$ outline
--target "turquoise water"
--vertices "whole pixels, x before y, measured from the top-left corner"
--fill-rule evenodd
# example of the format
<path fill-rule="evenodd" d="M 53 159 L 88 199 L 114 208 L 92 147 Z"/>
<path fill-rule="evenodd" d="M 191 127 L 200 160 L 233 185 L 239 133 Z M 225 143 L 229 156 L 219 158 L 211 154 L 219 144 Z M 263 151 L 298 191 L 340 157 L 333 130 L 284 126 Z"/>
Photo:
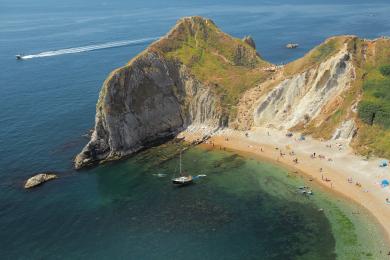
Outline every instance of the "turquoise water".
<path fill-rule="evenodd" d="M 343 259 L 373 259 L 383 249 L 377 227 L 361 216 L 346 217 L 352 210 L 314 188 L 315 197 L 305 197 L 297 192 L 297 187 L 304 184 L 303 179 L 273 165 L 242 157 L 233 153 L 193 148 L 183 154 L 183 167 L 193 174 L 208 174 L 205 178 L 199 180 L 193 185 L 179 188 L 172 185 L 170 179 L 178 170 L 178 157 L 170 159 L 180 146 L 170 144 L 143 152 L 127 160 L 104 165 L 77 175 L 66 175 L 35 190 L 24 192 L 16 188 L 8 197 L 1 197 L 2 212 L 1 216 L 2 226 L 1 239 L 13 242 L 2 248 L 1 256 L 7 259 L 21 258 L 102 259 L 269 259 L 334 259 L 339 256 Z M 356 229 L 360 222 L 373 230 L 361 233 Z"/>
<path fill-rule="evenodd" d="M 336 255 L 365 259 L 379 250 L 373 244 L 379 240 L 372 220 L 352 215 L 353 209 L 319 191 L 314 200 L 305 200 L 294 193 L 300 179 L 288 178 L 283 170 L 267 164 L 219 152 L 206 152 L 196 149 L 185 154 L 185 167 L 209 175 L 196 185 L 181 189 L 174 189 L 169 182 L 169 177 L 159 178 L 152 174 L 174 172 L 178 161 L 160 162 L 172 148 L 159 148 L 115 164 L 108 164 L 81 172 L 74 172 L 71 161 L 88 140 L 82 136 L 93 126 L 96 102 L 102 82 L 111 70 L 124 64 L 148 45 L 145 41 L 121 47 L 32 59 L 19 63 L 13 56 L 19 53 L 30 54 L 118 41 L 136 40 L 164 35 L 179 17 L 190 15 L 201 15 L 211 18 L 226 32 L 240 38 L 251 33 L 262 56 L 275 63 L 286 62 L 299 57 L 329 36 L 348 33 L 371 38 L 390 34 L 390 6 L 388 1 L 306 1 L 302 0 L 256 1 L 199 1 L 195 3 L 176 1 L 57 1 L 1 0 L 0 5 L 0 238 L 0 256 L 5 259 L 45 259 L 49 258 L 70 259 L 100 258 L 165 259 L 254 259 L 334 259 Z M 23 191 L 22 182 L 33 173 L 47 170 L 58 171 L 61 178 L 32 191 Z M 291 51 L 284 48 L 285 42 L 299 42 L 301 48 Z M 362 228 L 372 224 L 369 241 L 365 241 Z M 330 209 L 319 213 L 318 207 Z"/>

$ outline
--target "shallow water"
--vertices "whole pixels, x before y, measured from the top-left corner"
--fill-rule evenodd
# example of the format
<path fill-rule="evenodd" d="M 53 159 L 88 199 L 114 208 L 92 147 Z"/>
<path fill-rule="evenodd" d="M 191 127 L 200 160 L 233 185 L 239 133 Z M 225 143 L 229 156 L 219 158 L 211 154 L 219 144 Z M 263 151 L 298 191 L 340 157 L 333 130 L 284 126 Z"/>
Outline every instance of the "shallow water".
<path fill-rule="evenodd" d="M 282 169 L 227 153 L 192 150 L 185 154 L 185 167 L 209 175 L 197 184 L 185 189 L 173 189 L 168 178 L 158 178 L 153 173 L 174 173 L 178 160 L 161 161 L 171 152 L 172 147 L 159 148 L 115 164 L 108 164 L 78 173 L 72 170 L 71 160 L 87 141 L 83 136 L 93 125 L 96 101 L 102 82 L 111 70 L 124 64 L 148 45 L 143 43 L 114 48 L 30 59 L 22 62 L 15 61 L 14 54 L 31 54 L 122 41 L 137 40 L 164 35 L 180 16 L 202 15 L 213 19 L 222 30 L 237 37 L 252 34 L 261 55 L 274 63 L 286 62 L 299 57 L 329 36 L 340 34 L 353 34 L 371 38 L 390 34 L 389 1 L 306 1 L 302 0 L 256 1 L 198 1 L 194 3 L 179 1 L 67 1 L 63 2 L 53 1 L 2 0 L 0 4 L 0 149 L 0 254 L 4 259 L 27 258 L 176 258 L 236 258 L 332 259 L 345 254 L 351 259 L 379 251 L 373 244 L 379 240 L 372 219 L 352 215 L 352 208 L 321 192 L 312 200 L 305 200 L 294 193 L 300 179 L 285 178 L 285 173 Z M 61 178 L 34 190 L 26 192 L 21 187 L 25 178 L 36 172 L 52 169 L 60 173 Z M 348 231 L 353 223 L 356 240 L 352 234 L 344 237 L 343 229 L 331 215 L 338 216 Z M 282 46 L 291 41 L 300 43 L 300 49 L 288 50 Z M 322 213 L 317 211 L 318 207 L 333 209 Z M 373 238 L 364 243 L 365 234 L 370 234 Z M 361 230 L 368 225 L 371 231 Z M 351 257 L 351 250 L 359 255 Z"/>
<path fill-rule="evenodd" d="M 338 256 L 344 259 L 375 259 L 380 250 L 385 250 L 376 225 L 364 215 L 348 216 L 352 210 L 344 200 L 337 201 L 314 187 L 315 196 L 307 197 L 297 193 L 297 187 L 305 183 L 302 178 L 270 164 L 242 157 L 234 153 L 193 148 L 183 154 L 183 167 L 193 175 L 206 174 L 205 178 L 198 179 L 194 185 L 183 187 L 174 187 L 169 180 L 178 172 L 178 157 L 171 158 L 179 149 L 177 144 L 168 144 L 141 153 L 129 159 L 116 163 L 111 163 L 74 175 L 68 175 L 29 192 L 13 186 L 13 193 L 1 198 L 1 240 L 13 241 L 0 252 L 5 258 L 66 258 L 79 259 L 83 258 L 116 259 L 122 258 L 141 259 L 234 259 L 334 259 Z M 363 222 L 370 230 L 359 231 L 357 227 Z"/>

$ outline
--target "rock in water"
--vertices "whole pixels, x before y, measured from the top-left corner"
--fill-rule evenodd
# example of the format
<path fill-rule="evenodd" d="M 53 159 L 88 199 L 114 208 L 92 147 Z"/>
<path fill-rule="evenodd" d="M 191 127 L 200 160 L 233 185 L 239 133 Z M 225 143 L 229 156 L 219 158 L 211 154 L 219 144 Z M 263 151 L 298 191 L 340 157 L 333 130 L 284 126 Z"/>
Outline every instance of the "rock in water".
<path fill-rule="evenodd" d="M 242 40 L 249 45 L 255 49 L 256 49 L 256 45 L 254 39 L 250 36 L 245 36 Z"/>
<path fill-rule="evenodd" d="M 32 188 L 50 180 L 57 178 L 57 176 L 56 174 L 44 173 L 40 173 L 42 174 L 38 174 L 28 179 L 25 184 L 24 187 L 26 189 Z"/>

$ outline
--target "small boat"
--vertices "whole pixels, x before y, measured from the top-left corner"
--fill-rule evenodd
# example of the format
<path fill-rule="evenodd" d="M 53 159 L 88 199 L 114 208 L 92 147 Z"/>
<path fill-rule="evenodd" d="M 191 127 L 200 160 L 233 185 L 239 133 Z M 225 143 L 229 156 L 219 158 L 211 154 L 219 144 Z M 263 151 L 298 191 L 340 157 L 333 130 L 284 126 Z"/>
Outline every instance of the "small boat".
<path fill-rule="evenodd" d="M 191 175 L 187 175 L 189 176 L 182 176 L 175 178 L 172 179 L 173 184 L 182 185 L 184 185 L 192 183 L 193 179 Z"/>
<path fill-rule="evenodd" d="M 294 49 L 300 46 L 298 45 L 300 44 L 294 43 L 288 43 L 286 46 L 286 48 L 290 49 Z"/>
<path fill-rule="evenodd" d="M 184 175 L 182 171 L 181 153 L 180 151 L 180 163 L 179 161 L 180 173 L 179 171 L 180 176 L 178 177 L 174 177 L 172 180 L 172 182 L 173 184 L 182 186 L 187 185 L 193 183 L 193 177 L 190 175 Z"/>
<path fill-rule="evenodd" d="M 24 57 L 20 54 L 19 54 L 15 56 L 17 60 L 22 60 L 23 58 Z"/>

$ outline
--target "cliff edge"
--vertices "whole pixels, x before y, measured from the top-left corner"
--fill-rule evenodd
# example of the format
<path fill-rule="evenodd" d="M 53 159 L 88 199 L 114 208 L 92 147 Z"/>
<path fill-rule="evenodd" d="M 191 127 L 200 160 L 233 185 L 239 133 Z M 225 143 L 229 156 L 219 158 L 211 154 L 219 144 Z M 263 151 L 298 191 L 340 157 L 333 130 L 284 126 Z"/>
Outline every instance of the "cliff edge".
<path fill-rule="evenodd" d="M 154 143 L 174 136 L 186 129 L 203 129 L 203 135 L 209 135 L 220 128 L 227 127 L 244 130 L 254 127 L 267 127 L 299 132 L 326 139 L 347 139 L 362 154 L 375 154 L 390 156 L 389 138 L 375 136 L 372 129 L 390 137 L 390 115 L 386 89 L 389 84 L 390 43 L 389 39 L 364 40 L 354 36 L 339 36 L 330 38 L 309 52 L 303 57 L 284 66 L 276 66 L 264 60 L 256 50 L 254 41 L 250 36 L 241 40 L 223 33 L 211 20 L 200 17 L 186 17 L 179 20 L 169 33 L 154 43 L 124 66 L 112 72 L 104 82 L 96 108 L 95 127 L 90 141 L 75 159 L 76 169 L 99 161 L 114 160 L 133 153 Z"/>
<path fill-rule="evenodd" d="M 178 21 L 175 27 L 165 36 L 153 44 L 123 67 L 112 72 L 105 81 L 99 96 L 96 110 L 95 127 L 90 141 L 75 159 L 75 168 L 80 168 L 101 160 L 110 160 L 117 159 L 135 152 L 161 139 L 173 136 L 189 126 L 206 126 L 212 131 L 226 125 L 229 119 L 231 103 L 237 102 L 239 97 L 235 84 L 242 75 L 248 75 L 254 80 L 265 80 L 265 73 L 257 73 L 258 69 L 267 64 L 263 61 L 254 48 L 243 41 L 231 37 L 221 32 L 211 20 L 198 17 L 187 17 Z M 244 90 L 253 86 L 251 82 L 242 82 L 240 88 Z M 234 81 L 229 83 L 229 77 Z"/>

